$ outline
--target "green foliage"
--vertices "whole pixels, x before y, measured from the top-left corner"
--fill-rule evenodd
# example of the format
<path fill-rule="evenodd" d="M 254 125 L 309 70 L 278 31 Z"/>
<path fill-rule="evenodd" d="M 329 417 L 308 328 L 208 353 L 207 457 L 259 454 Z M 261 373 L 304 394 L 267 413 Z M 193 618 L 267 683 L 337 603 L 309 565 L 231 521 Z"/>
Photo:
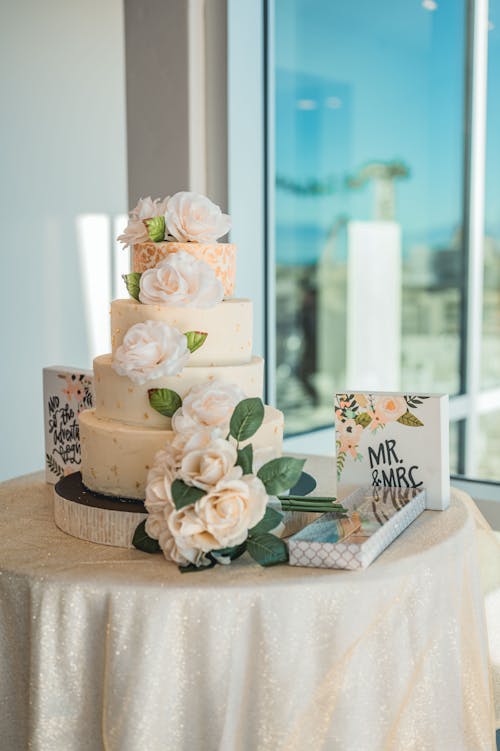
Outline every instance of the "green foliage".
<path fill-rule="evenodd" d="M 264 417 L 264 404 L 260 398 L 256 397 L 243 400 L 237 405 L 231 417 L 230 424 L 230 435 L 239 442 L 246 440 L 256 433 L 262 424 Z"/>
<path fill-rule="evenodd" d="M 237 450 L 237 460 L 236 464 L 242 468 L 243 474 L 251 474 L 253 470 L 253 448 L 251 444 L 247 444 L 244 448 Z"/>
<path fill-rule="evenodd" d="M 160 242 L 164 240 L 165 234 L 165 220 L 164 216 L 158 216 L 144 220 L 150 239 L 154 242 Z"/>
<path fill-rule="evenodd" d="M 177 510 L 178 510 L 188 505 L 194 504 L 197 500 L 205 495 L 205 491 L 195 487 L 188 485 L 181 480 L 177 479 L 173 481 L 171 487 L 172 497 Z"/>
<path fill-rule="evenodd" d="M 210 555 L 217 559 L 217 556 L 221 556 L 229 558 L 230 560 L 234 560 L 243 555 L 246 550 L 246 541 L 239 545 L 228 548 L 220 549 L 212 551 Z"/>
<path fill-rule="evenodd" d="M 372 417 L 366 412 L 361 412 L 363 413 L 359 413 L 355 418 L 355 421 L 357 425 L 361 425 L 364 429 L 365 428 L 372 422 Z"/>
<path fill-rule="evenodd" d="M 212 558 L 207 565 L 201 566 L 197 566 L 193 564 L 188 564 L 184 566 L 178 566 L 179 572 L 184 573 L 201 572 L 212 568 L 216 565 L 216 561 Z"/>
<path fill-rule="evenodd" d="M 256 535 L 248 538 L 247 545 L 247 551 L 256 562 L 265 567 L 287 562 L 288 560 L 288 550 L 285 542 L 272 534 L 267 533 Z"/>
<path fill-rule="evenodd" d="M 148 390 L 149 402 L 152 408 L 161 414 L 167 417 L 172 417 L 175 412 L 182 406 L 182 398 L 173 390 L 164 388 L 164 389 L 157 388 Z"/>
<path fill-rule="evenodd" d="M 255 537 L 273 530 L 281 523 L 283 516 L 280 512 L 270 507 L 267 507 L 264 517 L 249 531 L 249 537 Z"/>
<path fill-rule="evenodd" d="M 191 353 L 192 353 L 201 347 L 205 342 L 207 337 L 207 333 L 198 331 L 190 331 L 185 333 L 187 341 L 187 346 Z"/>
<path fill-rule="evenodd" d="M 317 483 L 314 477 L 313 477 L 308 473 L 303 471 L 300 476 L 298 481 L 290 490 L 290 494 L 291 496 L 295 495 L 303 497 L 315 490 Z"/>
<path fill-rule="evenodd" d="M 158 541 L 150 537 L 147 533 L 145 529 L 146 520 L 143 520 L 137 527 L 134 533 L 132 543 L 134 547 L 144 552 L 151 553 L 155 553 L 162 552 Z"/>
<path fill-rule="evenodd" d="M 124 281 L 128 292 L 131 297 L 138 301 L 139 301 L 140 283 L 141 273 L 137 272 L 130 272 L 132 273 L 121 275 Z"/>
<path fill-rule="evenodd" d="M 398 418 L 397 422 L 398 422 L 406 426 L 413 427 L 420 427 L 424 424 L 413 414 L 408 411 L 406 411 L 402 416 Z"/>
<path fill-rule="evenodd" d="M 346 453 L 341 451 L 340 450 L 340 441 L 336 441 L 336 454 L 337 476 L 337 480 L 339 480 L 341 476 L 344 466 L 346 458 Z"/>
<path fill-rule="evenodd" d="M 305 460 L 289 457 L 281 457 L 272 460 L 263 465 L 259 470 L 257 475 L 263 483 L 268 493 L 272 495 L 276 495 L 284 492 L 297 483 L 300 477 Z"/>

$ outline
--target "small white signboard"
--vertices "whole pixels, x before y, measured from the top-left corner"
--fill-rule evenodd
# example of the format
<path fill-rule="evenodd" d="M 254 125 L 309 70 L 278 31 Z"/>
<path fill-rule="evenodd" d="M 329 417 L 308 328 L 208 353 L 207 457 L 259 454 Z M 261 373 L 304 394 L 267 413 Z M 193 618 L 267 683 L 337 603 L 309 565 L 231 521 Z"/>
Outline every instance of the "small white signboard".
<path fill-rule="evenodd" d="M 346 490 L 350 492 L 354 487 L 369 484 L 376 487 L 389 486 L 426 488 L 426 508 L 436 510 L 443 510 L 448 507 L 450 492 L 449 467 L 449 434 L 448 395 L 417 395 L 402 393 L 372 392 L 335 394 L 335 421 L 337 476 L 337 493 L 340 498 Z"/>
<path fill-rule="evenodd" d="M 94 403 L 93 380 L 93 372 L 88 370 L 78 370 L 57 366 L 43 368 L 44 413 L 45 429 L 45 473 L 47 482 L 55 483 L 63 476 L 79 470 L 81 459 L 79 429 L 77 415 L 82 410 L 92 408 Z"/>

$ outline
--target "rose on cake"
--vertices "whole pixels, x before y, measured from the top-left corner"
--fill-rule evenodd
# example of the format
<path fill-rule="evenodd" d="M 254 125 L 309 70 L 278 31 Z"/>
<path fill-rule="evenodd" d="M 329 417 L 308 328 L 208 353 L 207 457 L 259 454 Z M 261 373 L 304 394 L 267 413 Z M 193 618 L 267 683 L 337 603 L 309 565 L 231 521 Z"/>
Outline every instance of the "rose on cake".
<path fill-rule="evenodd" d="M 235 384 L 226 383 L 220 379 L 215 379 L 194 387 L 189 392 L 184 398 L 182 405 L 174 414 L 172 420 L 172 428 L 179 433 L 197 430 L 218 428 L 223 434 L 227 434 L 231 416 L 237 404 L 245 398 L 244 392 Z"/>
<path fill-rule="evenodd" d="M 222 213 L 220 207 L 215 204 L 207 197 L 193 192 L 182 191 L 177 193 L 168 199 L 166 203 L 165 218 L 166 232 L 180 242 L 190 242 L 209 243 L 214 242 L 229 231 L 231 227 L 231 221 L 229 216 Z"/>
<path fill-rule="evenodd" d="M 182 250 L 170 254 L 153 268 L 145 271 L 140 275 L 139 286 L 139 299 L 141 303 L 183 307 L 188 306 L 202 308 L 210 308 L 221 302 L 224 296 L 222 284 L 211 267 L 205 262 Z"/>
<path fill-rule="evenodd" d="M 142 323 L 138 323 L 132 326 L 126 333 L 122 343 L 117 349 L 113 357 L 112 366 L 118 375 L 126 376 L 136 384 L 141 385 L 150 380 L 166 376 L 174 376 L 181 372 L 187 364 L 190 354 L 186 336 L 173 327 L 163 322 L 149 320 Z"/>
<path fill-rule="evenodd" d="M 159 198 L 153 200 L 150 196 L 139 199 L 136 207 L 129 212 L 129 220 L 124 232 L 116 238 L 126 246 L 132 247 L 135 243 L 147 242 L 150 238 L 145 220 L 163 216 L 166 210 L 169 198 L 168 197 L 162 200 Z"/>
<path fill-rule="evenodd" d="M 216 430 L 209 434 L 205 431 L 200 431 L 187 441 L 179 467 L 179 477 L 186 483 L 207 491 L 221 481 L 229 476 L 238 477 L 242 474 L 241 468 L 235 466 L 237 459 L 237 452 L 235 446 L 224 439 L 220 431 Z"/>

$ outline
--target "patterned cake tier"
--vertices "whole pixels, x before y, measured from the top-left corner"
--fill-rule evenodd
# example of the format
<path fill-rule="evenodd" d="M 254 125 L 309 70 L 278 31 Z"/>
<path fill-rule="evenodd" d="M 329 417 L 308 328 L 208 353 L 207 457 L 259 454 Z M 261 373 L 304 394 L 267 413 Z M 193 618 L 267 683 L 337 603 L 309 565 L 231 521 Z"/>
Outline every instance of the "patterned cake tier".
<path fill-rule="evenodd" d="M 183 250 L 210 265 L 223 285 L 224 295 L 231 296 L 234 292 L 236 273 L 236 245 L 229 243 L 212 243 L 178 242 L 171 241 L 155 242 L 150 241 L 133 245 L 131 263 L 132 271 L 141 273 L 147 269 L 154 267 L 169 254 Z"/>

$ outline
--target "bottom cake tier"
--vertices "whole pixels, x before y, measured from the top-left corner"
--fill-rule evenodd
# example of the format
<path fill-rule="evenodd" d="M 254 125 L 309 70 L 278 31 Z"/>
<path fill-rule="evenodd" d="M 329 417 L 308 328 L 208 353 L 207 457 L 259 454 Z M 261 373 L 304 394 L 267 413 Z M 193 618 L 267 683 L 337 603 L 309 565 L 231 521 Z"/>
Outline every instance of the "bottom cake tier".
<path fill-rule="evenodd" d="M 169 430 L 154 429 L 124 424 L 117 421 L 97 418 L 93 409 L 81 412 L 79 418 L 82 461 L 82 479 L 85 486 L 98 493 L 134 499 L 144 499 L 147 474 L 153 462 L 156 452 L 164 446 L 171 434 Z M 279 410 L 266 405 L 263 424 L 250 440 L 254 448 L 254 469 L 270 459 L 281 456 L 284 421 L 283 415 Z"/>

